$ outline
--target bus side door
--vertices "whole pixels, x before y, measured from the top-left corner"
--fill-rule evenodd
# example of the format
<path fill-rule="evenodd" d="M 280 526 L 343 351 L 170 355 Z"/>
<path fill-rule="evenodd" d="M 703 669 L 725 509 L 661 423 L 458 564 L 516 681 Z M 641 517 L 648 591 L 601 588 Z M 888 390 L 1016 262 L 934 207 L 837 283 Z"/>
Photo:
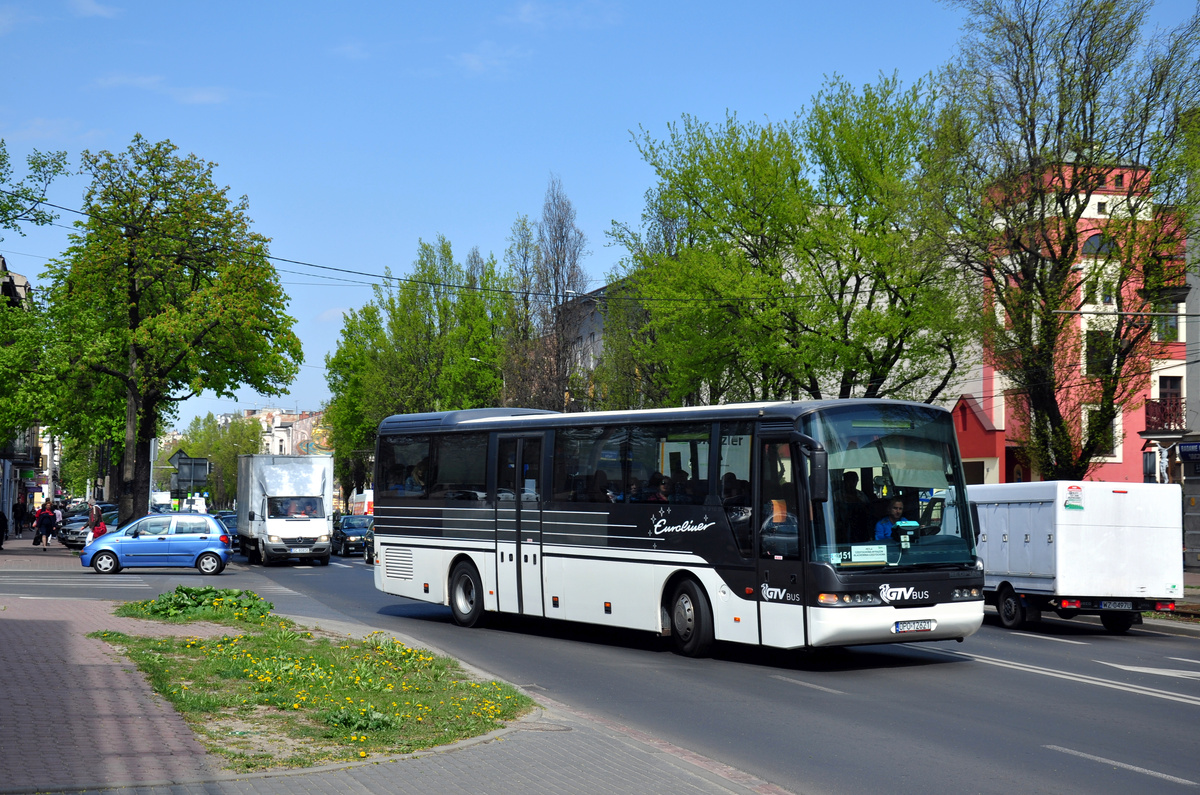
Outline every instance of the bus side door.
<path fill-rule="evenodd" d="M 541 526 L 543 489 L 541 481 L 543 438 L 539 435 L 500 436 L 497 447 L 497 585 L 500 611 L 543 616 Z"/>
<path fill-rule="evenodd" d="M 804 606 L 803 517 L 799 509 L 798 479 L 800 467 L 793 457 L 797 452 L 787 439 L 760 439 L 756 449 L 755 518 L 759 587 L 760 639 L 764 645 L 786 648 L 805 646 Z"/>

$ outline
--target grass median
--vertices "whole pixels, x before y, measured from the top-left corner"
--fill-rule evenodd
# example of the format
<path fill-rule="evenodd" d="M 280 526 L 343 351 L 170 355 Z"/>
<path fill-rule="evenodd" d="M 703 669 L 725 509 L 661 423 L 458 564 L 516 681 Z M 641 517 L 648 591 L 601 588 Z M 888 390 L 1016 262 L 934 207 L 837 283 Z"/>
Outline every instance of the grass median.
<path fill-rule="evenodd" d="M 484 734 L 531 709 L 533 702 L 506 683 L 471 680 L 454 661 L 375 633 L 361 640 L 344 639 L 307 631 L 271 613 L 273 606 L 250 591 L 181 587 L 152 601 L 126 603 L 115 612 L 120 615 L 181 623 L 205 621 L 228 625 L 236 631 L 215 638 L 183 637 L 151 638 L 109 632 L 93 634 L 122 648 L 147 676 L 152 686 L 178 709 L 210 751 L 228 758 L 230 769 L 249 771 L 280 767 L 307 767 L 328 762 L 361 760 L 385 754 L 406 753 Z"/>

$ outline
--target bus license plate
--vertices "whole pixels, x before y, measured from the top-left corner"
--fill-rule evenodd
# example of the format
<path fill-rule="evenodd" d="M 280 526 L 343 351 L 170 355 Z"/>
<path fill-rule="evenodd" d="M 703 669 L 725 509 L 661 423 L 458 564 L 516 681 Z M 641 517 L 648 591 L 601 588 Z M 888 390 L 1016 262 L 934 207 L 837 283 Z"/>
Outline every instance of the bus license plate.
<path fill-rule="evenodd" d="M 294 553 L 307 553 L 311 551 L 311 549 L 306 547 L 300 547 L 296 548 L 289 548 L 289 552 Z"/>
<path fill-rule="evenodd" d="M 1126 610 L 1133 610 L 1133 603 L 1128 601 L 1101 601 L 1101 609 Z"/>
<path fill-rule="evenodd" d="M 894 623 L 893 632 L 896 634 L 900 634 L 912 632 L 922 632 L 931 631 L 935 628 L 936 624 L 935 620 L 931 619 L 920 620 L 898 621 Z"/>

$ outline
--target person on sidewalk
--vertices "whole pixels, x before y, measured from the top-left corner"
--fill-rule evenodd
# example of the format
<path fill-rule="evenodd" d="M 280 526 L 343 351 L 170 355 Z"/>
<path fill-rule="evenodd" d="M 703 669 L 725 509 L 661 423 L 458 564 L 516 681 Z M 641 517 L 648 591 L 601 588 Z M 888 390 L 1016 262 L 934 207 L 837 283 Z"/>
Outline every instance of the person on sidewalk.
<path fill-rule="evenodd" d="M 55 521 L 55 513 L 49 508 L 48 504 L 43 506 L 36 516 L 35 523 L 35 547 L 40 536 L 43 551 L 47 551 L 50 540 L 54 533 Z"/>
<path fill-rule="evenodd" d="M 3 542 L 7 539 L 9 523 L 7 515 L 0 509 L 0 550 L 3 550 Z"/>
<path fill-rule="evenodd" d="M 15 533 L 15 538 L 22 539 L 22 532 L 26 519 L 26 507 L 24 501 L 20 499 L 13 504 L 13 521 Z"/>

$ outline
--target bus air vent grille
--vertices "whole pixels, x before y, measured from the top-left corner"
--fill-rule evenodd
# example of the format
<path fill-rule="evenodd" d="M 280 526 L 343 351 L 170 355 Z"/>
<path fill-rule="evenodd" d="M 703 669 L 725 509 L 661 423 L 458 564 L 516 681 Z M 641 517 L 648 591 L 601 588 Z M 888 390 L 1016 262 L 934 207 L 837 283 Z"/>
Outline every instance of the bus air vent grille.
<path fill-rule="evenodd" d="M 383 548 L 383 560 L 386 577 L 407 580 L 413 579 L 414 573 L 413 553 L 411 548 L 403 547 L 388 546 Z"/>

